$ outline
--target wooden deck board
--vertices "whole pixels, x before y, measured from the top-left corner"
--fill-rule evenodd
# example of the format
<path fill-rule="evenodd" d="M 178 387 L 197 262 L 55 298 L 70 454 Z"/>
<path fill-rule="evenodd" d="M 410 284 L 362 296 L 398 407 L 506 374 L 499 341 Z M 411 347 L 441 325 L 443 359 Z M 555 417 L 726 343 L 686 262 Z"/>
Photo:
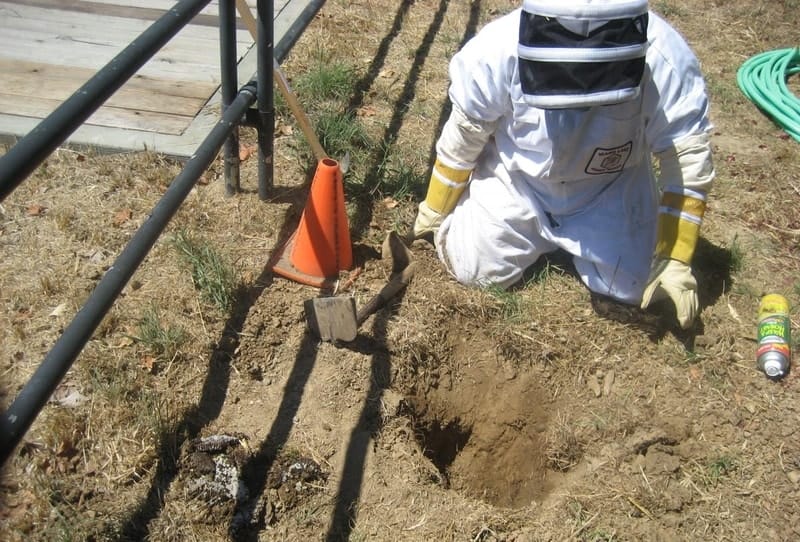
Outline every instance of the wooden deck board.
<path fill-rule="evenodd" d="M 176 2 L 164 0 L 0 0 L 0 114 L 0 138 L 7 141 L 22 137 L 125 48 Z M 217 25 L 218 1 L 214 0 L 204 9 L 71 136 L 66 144 L 94 147 L 105 150 L 140 150 L 146 147 L 176 157 L 190 156 L 219 118 L 219 31 Z M 275 44 L 285 37 L 312 0 L 275 0 L 274 5 Z M 240 20 L 237 41 L 240 84 L 252 77 L 256 70 L 256 49 L 248 32 Z M 254 14 L 257 0 L 247 0 Z"/>

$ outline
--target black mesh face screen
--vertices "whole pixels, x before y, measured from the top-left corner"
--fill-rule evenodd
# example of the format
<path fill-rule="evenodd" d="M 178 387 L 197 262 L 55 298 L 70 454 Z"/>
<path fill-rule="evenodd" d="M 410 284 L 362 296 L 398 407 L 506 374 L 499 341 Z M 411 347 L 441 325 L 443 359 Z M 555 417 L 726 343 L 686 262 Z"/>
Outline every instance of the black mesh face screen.
<path fill-rule="evenodd" d="M 598 48 L 619 47 L 645 43 L 647 39 L 646 32 L 648 17 L 646 13 L 634 18 L 611 20 L 590 32 L 588 36 L 577 34 L 561 25 L 557 19 L 534 14 L 522 11 L 520 27 L 519 43 L 524 46 L 537 47 Z"/>
<path fill-rule="evenodd" d="M 545 103 L 544 107 L 566 107 L 579 96 L 597 96 L 601 103 L 610 103 L 621 100 L 621 96 L 630 96 L 639 85 L 644 75 L 648 17 L 647 13 L 630 18 L 613 19 L 604 22 L 584 35 L 576 33 L 560 23 L 558 19 L 535 14 L 522 10 L 519 31 L 519 72 L 522 91 L 532 103 Z M 549 53 L 555 50 L 562 58 L 555 60 Z"/>
<path fill-rule="evenodd" d="M 520 80 L 524 94 L 544 95 L 584 95 L 597 92 L 630 88 L 638 86 L 644 73 L 645 61 L 644 57 L 625 61 L 609 62 L 544 62 L 519 59 Z"/>

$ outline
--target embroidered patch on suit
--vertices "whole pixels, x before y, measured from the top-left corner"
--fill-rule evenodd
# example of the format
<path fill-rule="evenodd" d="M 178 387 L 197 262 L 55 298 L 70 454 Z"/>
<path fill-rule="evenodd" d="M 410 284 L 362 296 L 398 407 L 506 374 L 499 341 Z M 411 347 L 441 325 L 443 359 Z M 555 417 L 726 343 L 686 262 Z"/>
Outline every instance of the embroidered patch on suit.
<path fill-rule="evenodd" d="M 614 148 L 607 149 L 603 148 L 596 148 L 585 170 L 586 174 L 597 175 L 613 173 L 622 171 L 628 159 L 630 158 L 632 149 L 632 141 L 625 144 Z"/>

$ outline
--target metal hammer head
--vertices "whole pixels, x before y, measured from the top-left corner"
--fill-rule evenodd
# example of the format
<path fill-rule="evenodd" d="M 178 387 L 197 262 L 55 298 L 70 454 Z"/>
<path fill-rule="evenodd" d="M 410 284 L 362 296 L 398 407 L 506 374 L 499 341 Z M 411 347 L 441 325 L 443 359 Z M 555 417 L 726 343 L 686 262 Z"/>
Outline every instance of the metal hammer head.
<path fill-rule="evenodd" d="M 331 342 L 342 341 L 347 342 L 352 341 L 356 338 L 358 328 L 355 299 L 349 296 L 335 296 L 331 297 L 319 297 L 304 301 L 304 308 L 308 324 L 312 331 L 324 341 Z"/>

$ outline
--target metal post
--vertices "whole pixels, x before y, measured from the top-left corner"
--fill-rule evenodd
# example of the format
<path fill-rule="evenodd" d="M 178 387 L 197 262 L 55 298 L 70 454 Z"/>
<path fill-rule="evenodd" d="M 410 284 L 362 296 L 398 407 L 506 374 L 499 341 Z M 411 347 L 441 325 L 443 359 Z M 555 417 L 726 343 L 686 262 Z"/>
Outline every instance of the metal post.
<path fill-rule="evenodd" d="M 259 162 L 259 198 L 266 201 L 273 187 L 274 120 L 275 121 L 272 77 L 274 35 L 274 9 L 272 0 L 257 0 L 257 59 L 258 115 L 259 119 L 258 132 Z"/>
<path fill-rule="evenodd" d="M 182 0 L 156 21 L 47 117 L 0 158 L 0 203 L 109 98 L 197 14 L 211 0 Z"/>
<path fill-rule="evenodd" d="M 207 170 L 218 154 L 232 128 L 256 99 L 256 90 L 251 82 L 243 88 L 222 117 L 170 185 L 165 193 L 153 209 L 148 219 L 140 228 L 99 282 L 87 300 L 11 405 L 0 418 L 0 467 L 8 459 L 77 357 L 138 267 L 144 259 L 202 174 Z"/>
<path fill-rule="evenodd" d="M 220 0 L 219 6 L 221 78 L 222 111 L 223 115 L 236 96 L 238 86 L 236 28 L 236 13 L 235 0 Z M 239 137 L 238 122 L 233 128 L 224 145 L 224 174 L 226 193 L 229 197 L 238 192 L 240 187 Z"/>

